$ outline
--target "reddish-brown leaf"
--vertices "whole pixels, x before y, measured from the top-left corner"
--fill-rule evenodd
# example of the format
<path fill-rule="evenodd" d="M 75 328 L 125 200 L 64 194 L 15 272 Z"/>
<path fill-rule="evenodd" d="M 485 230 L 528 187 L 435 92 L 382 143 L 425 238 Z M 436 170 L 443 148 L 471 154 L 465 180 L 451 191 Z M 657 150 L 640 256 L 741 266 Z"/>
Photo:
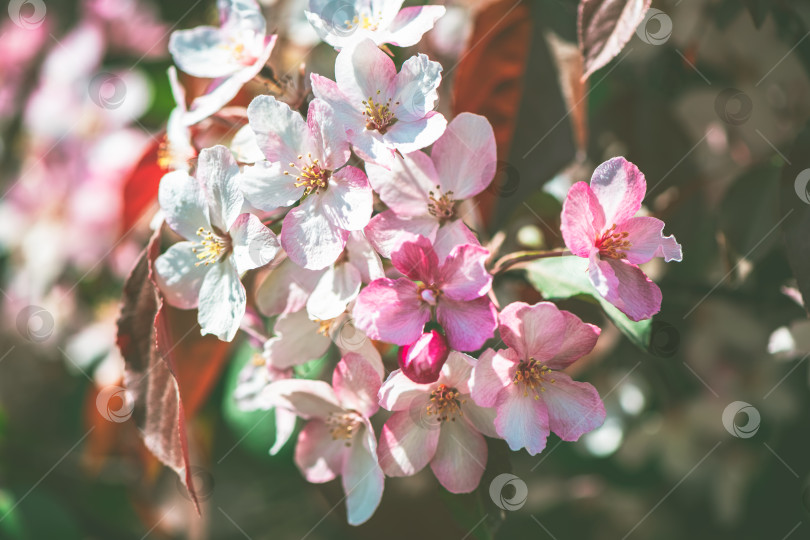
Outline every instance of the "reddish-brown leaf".
<path fill-rule="evenodd" d="M 633 35 L 650 7 L 651 0 L 580 0 L 578 15 L 578 27 L 579 45 L 583 55 L 585 71 L 581 78 L 586 79 L 594 72 L 604 66 L 618 55 Z"/>
<path fill-rule="evenodd" d="M 455 72 L 454 113 L 469 111 L 487 117 L 493 127 L 497 143 L 498 159 L 505 162 L 508 158 L 517 117 L 524 89 L 524 73 L 529 52 L 529 45 L 532 33 L 532 17 L 527 3 L 510 0 L 499 0 L 483 8 L 476 17 L 473 32 L 469 40 L 470 48 L 464 52 Z M 477 197 L 481 214 L 486 222 L 493 214 L 498 190 L 486 190 Z"/>
<path fill-rule="evenodd" d="M 160 180 L 167 170 L 159 165 L 160 142 L 154 141 L 147 149 L 125 182 L 123 196 L 123 213 L 121 225 L 121 233 L 126 234 L 138 221 L 144 213 L 156 201 Z"/>

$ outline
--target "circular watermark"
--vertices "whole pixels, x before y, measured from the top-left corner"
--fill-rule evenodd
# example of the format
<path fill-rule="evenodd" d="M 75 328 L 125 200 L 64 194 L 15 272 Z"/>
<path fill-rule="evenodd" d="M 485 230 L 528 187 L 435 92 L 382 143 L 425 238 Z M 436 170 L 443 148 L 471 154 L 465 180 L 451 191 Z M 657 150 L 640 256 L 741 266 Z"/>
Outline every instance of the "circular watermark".
<path fill-rule="evenodd" d="M 665 13 L 658 9 L 650 8 L 647 12 L 643 20 L 636 30 L 637 36 L 644 42 L 651 45 L 661 45 L 667 42 L 672 34 L 673 26 L 671 18 Z"/>
<path fill-rule="evenodd" d="M 21 336 L 30 341 L 37 343 L 42 342 L 50 338 L 54 331 L 55 324 L 54 317 L 44 308 L 34 305 L 30 305 L 20 311 L 16 319 L 16 327 Z"/>
<path fill-rule="evenodd" d="M 502 473 L 494 478 L 490 484 L 489 491 L 490 496 L 494 504 L 503 510 L 512 511 L 518 510 L 524 506 L 528 497 L 528 488 L 525 482 L 515 475 L 508 473 Z M 512 486 L 514 493 L 510 496 L 506 496 L 504 493 L 506 486 Z"/>
<path fill-rule="evenodd" d="M 359 15 L 355 7 L 355 3 L 345 0 L 336 0 L 327 4 L 319 15 L 324 23 L 324 30 L 329 34 L 340 37 L 346 37 L 352 35 L 360 26 Z"/>
<path fill-rule="evenodd" d="M 489 192 L 500 197 L 508 197 L 516 193 L 520 184 L 520 175 L 517 167 L 508 162 L 499 160 L 495 165 L 495 172 L 492 181 L 486 189 Z"/>
<path fill-rule="evenodd" d="M 422 394 L 415 397 L 412 401 L 408 409 L 410 418 L 415 425 L 422 429 L 430 431 L 440 429 L 442 423 L 438 415 L 435 410 L 429 408 L 432 402 Z"/>
<path fill-rule="evenodd" d="M 722 422 L 726 430 L 732 435 L 736 437 L 745 439 L 753 437 L 757 432 L 760 426 L 761 417 L 759 411 L 752 405 L 746 402 L 740 401 L 736 401 L 729 404 L 722 413 Z M 737 414 L 743 413 L 746 417 L 746 422 L 742 426 L 736 423 Z"/>
<path fill-rule="evenodd" d="M 41 26 L 44 22 L 46 15 L 46 6 L 43 0 L 10 0 L 8 7 L 8 14 L 13 23 L 19 27 L 25 29 L 35 29 Z"/>
<path fill-rule="evenodd" d="M 215 484 L 213 475 L 207 470 L 198 466 L 190 466 L 190 479 L 198 502 L 209 500 L 213 494 Z M 188 500 L 192 500 L 188 490 L 179 476 L 176 476 L 176 482 L 177 488 L 180 494 Z"/>
<path fill-rule="evenodd" d="M 364 332 L 356 328 L 353 318 L 347 314 L 331 332 L 332 341 L 343 351 L 359 351 L 366 343 L 369 339 Z"/>
<path fill-rule="evenodd" d="M 394 101 L 391 107 L 396 118 L 400 117 L 398 111 L 403 110 L 413 117 L 422 118 L 435 108 L 435 101 L 432 107 L 428 105 L 428 96 L 436 92 L 424 78 L 420 78 L 411 81 L 407 84 L 398 92 Z"/>
<path fill-rule="evenodd" d="M 664 321 L 654 320 L 651 326 L 651 330 L 649 347 L 649 351 L 656 356 L 663 358 L 670 358 L 678 352 L 680 344 L 680 332 L 672 325 Z"/>
<path fill-rule="evenodd" d="M 99 393 L 96 399 L 96 407 L 100 414 L 107 420 L 116 423 L 122 423 L 128 420 L 132 416 L 135 404 L 133 395 L 127 389 L 114 385 L 103 388 Z"/>
<path fill-rule="evenodd" d="M 797 195 L 805 204 L 810 204 L 810 185 L 810 168 L 801 171 L 797 176 L 794 182 L 794 188 Z"/>
<path fill-rule="evenodd" d="M 91 99 L 96 105 L 102 108 L 110 110 L 119 108 L 124 102 L 126 95 L 126 86 L 123 80 L 118 76 L 108 72 L 102 72 L 95 75 L 91 80 L 88 86 L 88 92 Z"/>
<path fill-rule="evenodd" d="M 739 126 L 747 122 L 751 115 L 753 108 L 753 102 L 749 96 L 744 92 L 735 88 L 727 88 L 719 93 L 715 101 L 715 110 L 718 116 L 726 123 L 733 126 Z"/>

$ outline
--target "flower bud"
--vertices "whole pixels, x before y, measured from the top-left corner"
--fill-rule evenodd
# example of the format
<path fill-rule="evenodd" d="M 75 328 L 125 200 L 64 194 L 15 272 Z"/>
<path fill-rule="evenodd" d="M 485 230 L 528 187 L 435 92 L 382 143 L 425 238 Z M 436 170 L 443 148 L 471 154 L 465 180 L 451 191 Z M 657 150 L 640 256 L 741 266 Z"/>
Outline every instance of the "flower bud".
<path fill-rule="evenodd" d="M 436 330 L 432 330 L 423 334 L 417 341 L 410 345 L 401 347 L 399 354 L 399 365 L 402 371 L 408 378 L 417 383 L 424 384 L 434 382 L 439 378 L 440 372 L 449 354 L 450 350 L 445 337 Z"/>

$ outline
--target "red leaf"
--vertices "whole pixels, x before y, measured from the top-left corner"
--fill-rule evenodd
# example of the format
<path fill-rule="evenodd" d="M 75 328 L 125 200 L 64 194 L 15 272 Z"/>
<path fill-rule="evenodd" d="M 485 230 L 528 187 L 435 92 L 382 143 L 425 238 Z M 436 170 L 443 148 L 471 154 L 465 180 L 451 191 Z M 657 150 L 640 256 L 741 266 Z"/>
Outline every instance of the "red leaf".
<path fill-rule="evenodd" d="M 586 79 L 594 72 L 604 66 L 618 54 L 632 37 L 650 7 L 651 0 L 580 0 L 578 15 L 578 28 L 579 44 L 584 58 L 585 70 L 582 79 Z"/>
<path fill-rule="evenodd" d="M 154 202 L 157 198 L 159 184 L 162 177 L 168 171 L 159 165 L 160 142 L 156 141 L 149 146 L 124 184 L 123 198 L 124 198 L 121 234 L 126 234 L 135 224 L 143 214 Z"/>
<path fill-rule="evenodd" d="M 532 17 L 528 6 L 524 1 L 517 4 L 512 0 L 500 0 L 487 6 L 477 15 L 469 42 L 472 46 L 463 53 L 455 74 L 454 89 L 454 110 L 456 114 L 467 111 L 485 116 L 492 124 L 497 143 L 498 159 L 505 162 L 508 158 L 524 87 L 523 82 L 532 31 Z M 494 190 L 486 190 L 477 197 L 480 211 L 485 220 L 493 215 L 497 196 Z"/>

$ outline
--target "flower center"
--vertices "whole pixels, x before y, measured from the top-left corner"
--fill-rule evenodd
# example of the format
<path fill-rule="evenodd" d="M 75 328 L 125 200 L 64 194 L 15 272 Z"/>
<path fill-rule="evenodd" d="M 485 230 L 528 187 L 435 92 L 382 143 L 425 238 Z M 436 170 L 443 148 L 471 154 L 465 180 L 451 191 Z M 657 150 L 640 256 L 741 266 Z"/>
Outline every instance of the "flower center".
<path fill-rule="evenodd" d="M 255 62 L 256 57 L 248 52 L 243 41 L 249 36 L 243 35 L 237 36 L 231 36 L 228 42 L 220 45 L 223 48 L 229 52 L 236 62 L 245 66 L 251 65 Z"/>
<path fill-rule="evenodd" d="M 213 264 L 222 259 L 230 251 L 230 240 L 219 236 L 211 231 L 200 227 L 197 231 L 197 235 L 201 237 L 199 245 L 192 248 L 192 252 L 195 253 L 199 262 L 195 263 L 196 266 Z"/>
<path fill-rule="evenodd" d="M 326 418 L 325 422 L 330 428 L 330 433 L 334 441 L 343 440 L 346 447 L 351 446 L 351 440 L 358 431 L 361 423 L 360 419 L 357 413 L 353 411 L 341 412 L 332 413 Z"/>
<path fill-rule="evenodd" d="M 337 319 L 333 318 L 326 320 L 317 320 L 319 327 L 317 333 L 325 337 L 330 337 L 330 332 L 333 322 Z"/>
<path fill-rule="evenodd" d="M 383 14 L 380 10 L 376 19 L 371 15 L 366 15 L 366 14 L 354 16 L 352 20 L 346 20 L 345 25 L 347 30 L 351 29 L 356 26 L 358 26 L 363 29 L 374 31 L 378 30 L 378 26 L 379 20 Z"/>
<path fill-rule="evenodd" d="M 297 156 L 299 164 L 290 161 L 289 166 L 297 172 L 293 173 L 284 170 L 284 175 L 289 175 L 298 174 L 295 177 L 295 187 L 305 187 L 304 196 L 308 195 L 314 191 L 317 195 L 322 190 L 326 190 L 331 176 L 331 171 L 326 169 L 321 166 L 318 159 L 313 159 L 311 153 L 307 153 L 306 160 L 302 154 Z"/>
<path fill-rule="evenodd" d="M 366 118 L 366 130 L 376 130 L 381 134 L 385 134 L 390 127 L 397 122 L 391 107 L 391 101 L 390 97 L 384 104 L 382 101 L 376 101 L 371 95 L 367 100 L 361 101 L 365 109 L 362 113 Z M 380 89 L 375 93 L 380 96 Z M 394 105 L 399 105 L 399 102 L 395 102 Z"/>
<path fill-rule="evenodd" d="M 456 204 L 452 197 L 453 193 L 451 190 L 442 195 L 440 186 L 436 185 L 436 191 L 430 191 L 429 195 L 428 212 L 433 216 L 437 218 L 441 221 L 446 221 L 452 218 L 455 214 L 455 208 Z M 436 196 L 437 192 L 439 196 Z"/>
<path fill-rule="evenodd" d="M 625 251 L 631 247 L 631 243 L 626 239 L 629 235 L 627 231 L 621 232 L 616 231 L 617 224 L 613 224 L 611 228 L 604 232 L 601 236 L 597 236 L 595 240 L 595 244 L 599 251 L 600 256 L 604 258 L 617 259 L 623 259 L 627 257 Z"/>
<path fill-rule="evenodd" d="M 429 416 L 435 414 L 441 423 L 448 420 L 455 421 L 455 415 L 464 416 L 460 406 L 467 400 L 459 400 L 459 392 L 456 388 L 448 386 L 444 384 L 439 384 L 437 388 L 430 394 L 430 401 L 427 406 L 426 411 Z"/>
<path fill-rule="evenodd" d="M 417 293 L 420 299 L 425 302 L 432 306 L 435 306 L 441 294 L 441 290 L 437 287 L 433 285 L 420 284 L 418 288 Z"/>
<path fill-rule="evenodd" d="M 551 371 L 547 366 L 538 362 L 533 359 L 526 361 L 520 361 L 513 379 L 513 384 L 523 384 L 524 390 L 524 396 L 528 396 L 530 390 L 535 400 L 539 399 L 538 388 L 540 392 L 545 392 L 545 388 L 541 385 L 546 382 L 554 384 L 556 379 L 549 378 Z"/>

